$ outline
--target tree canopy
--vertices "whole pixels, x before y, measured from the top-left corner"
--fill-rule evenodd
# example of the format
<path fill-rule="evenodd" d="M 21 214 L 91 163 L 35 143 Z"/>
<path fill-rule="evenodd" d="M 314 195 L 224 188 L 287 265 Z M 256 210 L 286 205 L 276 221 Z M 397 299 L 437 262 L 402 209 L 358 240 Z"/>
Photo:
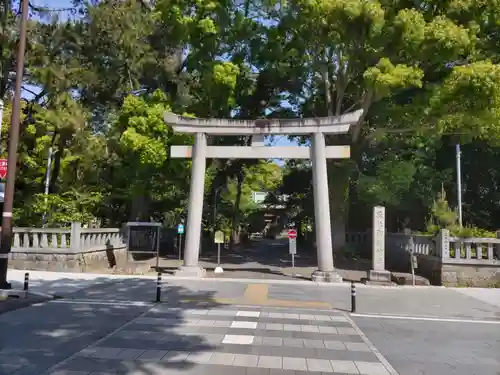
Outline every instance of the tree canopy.
<path fill-rule="evenodd" d="M 443 185 L 452 207 L 456 199 L 454 144 L 463 144 L 464 222 L 494 230 L 500 225 L 500 189 L 498 182 L 500 115 L 500 84 L 499 49 L 500 5 L 495 2 L 470 0 L 433 3 L 423 1 L 351 0 L 235 1 L 193 0 L 109 0 L 74 3 L 74 12 L 31 6 L 25 67 L 19 165 L 15 201 L 15 225 L 41 225 L 44 212 L 50 225 L 64 225 L 73 220 L 113 225 L 129 220 L 161 220 L 169 227 L 186 215 L 191 161 L 169 158 L 170 145 L 192 143 L 191 136 L 176 133 L 162 120 L 165 110 L 189 116 L 244 119 L 327 116 L 363 109 L 363 115 L 346 136 L 328 137 L 328 144 L 351 144 L 352 159 L 329 162 L 329 186 L 335 247 L 342 246 L 346 229 L 363 230 L 370 226 L 370 205 L 387 205 L 391 229 L 398 230 L 403 222 L 424 230 Z M 313 218 L 310 164 L 290 160 L 283 168 L 269 160 L 210 160 L 207 169 L 205 228 L 223 225 L 237 234 L 260 208 L 250 199 L 254 190 L 288 195 L 288 215 L 309 223 Z M 6 157 L 18 31 L 18 3 L 2 0 L 0 8 L 0 96 L 5 103 L 0 151 Z M 243 137 L 210 137 L 213 144 L 245 145 L 251 140 Z M 50 148 L 51 158 L 49 196 L 43 194 Z M 295 142 L 308 143 L 308 138 L 293 138 Z"/>

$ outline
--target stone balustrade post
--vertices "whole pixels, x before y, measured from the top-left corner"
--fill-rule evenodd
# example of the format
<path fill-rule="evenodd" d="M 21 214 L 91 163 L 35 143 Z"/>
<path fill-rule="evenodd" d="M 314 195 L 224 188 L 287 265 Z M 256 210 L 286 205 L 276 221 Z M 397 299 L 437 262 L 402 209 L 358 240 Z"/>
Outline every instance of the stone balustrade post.
<path fill-rule="evenodd" d="M 76 251 L 80 249 L 81 245 L 81 222 L 72 222 L 71 224 L 71 228 L 70 247 L 71 249 Z"/>
<path fill-rule="evenodd" d="M 500 260 L 500 244 L 496 244 L 494 247 L 494 255 L 496 258 L 496 259 Z M 498 239 L 500 239 L 500 231 L 499 229 L 496 233 L 497 240 Z"/>
<path fill-rule="evenodd" d="M 437 252 L 438 256 L 442 259 L 449 259 L 450 257 L 450 249 L 449 230 L 445 229 L 441 229 L 438 234 L 436 243 L 437 247 Z"/>

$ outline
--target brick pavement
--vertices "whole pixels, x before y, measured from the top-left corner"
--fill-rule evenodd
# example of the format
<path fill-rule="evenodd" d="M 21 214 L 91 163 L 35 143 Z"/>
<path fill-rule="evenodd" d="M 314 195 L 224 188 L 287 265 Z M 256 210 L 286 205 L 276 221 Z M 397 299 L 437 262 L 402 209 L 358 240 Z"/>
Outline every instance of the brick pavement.
<path fill-rule="evenodd" d="M 182 314 L 174 307 L 163 304 L 154 307 L 117 330 L 62 362 L 46 373 L 53 375 L 116 374 L 139 375 L 179 374 L 192 375 L 240 375 L 300 375 L 331 374 L 398 375 L 355 325 L 346 314 L 330 310 L 314 310 L 231 305 L 202 310 L 198 308 L 183 310 Z"/>

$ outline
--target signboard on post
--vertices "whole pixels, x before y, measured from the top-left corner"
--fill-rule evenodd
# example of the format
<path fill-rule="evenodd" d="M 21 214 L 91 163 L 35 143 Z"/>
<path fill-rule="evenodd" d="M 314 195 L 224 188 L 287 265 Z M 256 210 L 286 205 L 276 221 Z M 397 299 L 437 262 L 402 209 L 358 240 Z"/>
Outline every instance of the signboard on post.
<path fill-rule="evenodd" d="M 0 159 L 0 179 L 5 179 L 7 175 L 8 167 L 7 159 Z"/>
<path fill-rule="evenodd" d="M 296 243 L 297 233 L 296 229 L 292 228 L 288 230 L 289 248 L 289 254 L 291 254 L 292 260 L 292 268 L 294 268 L 295 264 L 295 255 L 297 251 L 297 247 Z"/>
<path fill-rule="evenodd" d="M 418 265 L 417 257 L 414 252 L 415 248 L 414 239 L 412 235 L 411 231 L 408 227 L 404 229 L 404 234 L 409 237 L 408 240 L 407 247 L 406 245 L 408 253 L 409 251 L 410 260 L 411 264 L 410 265 L 412 277 L 412 285 L 415 286 L 415 269 L 417 269 Z"/>
<path fill-rule="evenodd" d="M 223 269 L 220 264 L 220 258 L 221 246 L 224 242 L 224 232 L 220 231 L 216 231 L 214 235 L 214 241 L 217 245 L 217 266 L 214 271 L 214 273 L 223 273 Z"/>
<path fill-rule="evenodd" d="M 183 235 L 185 230 L 184 228 L 184 224 L 180 223 L 177 225 L 178 241 L 178 256 L 179 262 L 182 258 L 182 235 Z"/>
<path fill-rule="evenodd" d="M 296 243 L 296 239 L 289 239 L 289 252 L 291 255 L 295 255 L 296 253 L 297 248 Z"/>
<path fill-rule="evenodd" d="M 214 241 L 216 244 L 220 244 L 224 243 L 224 233 L 221 231 L 216 231 L 214 237 Z"/>

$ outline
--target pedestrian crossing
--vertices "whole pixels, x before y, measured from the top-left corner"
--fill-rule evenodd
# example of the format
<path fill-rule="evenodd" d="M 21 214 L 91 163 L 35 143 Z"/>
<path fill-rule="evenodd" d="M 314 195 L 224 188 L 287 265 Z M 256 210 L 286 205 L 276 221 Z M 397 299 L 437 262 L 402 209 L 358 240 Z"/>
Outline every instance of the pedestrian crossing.
<path fill-rule="evenodd" d="M 284 375 L 345 374 L 376 375 L 398 375 L 395 371 L 354 324 L 346 314 L 331 310 L 315 310 L 245 306 L 227 306 L 209 309 L 183 309 L 170 307 L 166 305 L 156 305 L 121 329 L 83 350 L 50 374 L 64 374 L 56 371 L 80 371 L 83 367 L 88 373 L 105 371 L 129 375 L 182 374 L 190 375 L 207 374 L 219 375 L 223 373 L 231 374 L 260 375 L 280 374 Z"/>

